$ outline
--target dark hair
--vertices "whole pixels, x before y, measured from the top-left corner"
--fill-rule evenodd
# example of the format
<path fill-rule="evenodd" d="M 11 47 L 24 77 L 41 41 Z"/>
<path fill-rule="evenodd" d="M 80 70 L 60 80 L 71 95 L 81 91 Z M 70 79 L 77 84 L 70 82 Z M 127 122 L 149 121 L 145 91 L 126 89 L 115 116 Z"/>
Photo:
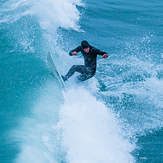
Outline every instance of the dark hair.
<path fill-rule="evenodd" d="M 81 45 L 83 49 L 85 49 L 89 47 L 90 49 L 90 44 L 85 40 L 81 42 Z"/>

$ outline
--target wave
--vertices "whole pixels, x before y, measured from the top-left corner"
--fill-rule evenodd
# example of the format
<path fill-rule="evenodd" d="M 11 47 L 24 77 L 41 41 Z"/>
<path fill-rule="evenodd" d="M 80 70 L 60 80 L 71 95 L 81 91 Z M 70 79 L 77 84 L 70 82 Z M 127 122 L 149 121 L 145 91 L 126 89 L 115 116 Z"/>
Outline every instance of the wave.
<path fill-rule="evenodd" d="M 96 162 L 134 162 L 134 158 L 132 157 L 131 153 L 135 146 L 128 141 L 125 137 L 124 133 L 123 133 L 116 117 L 112 112 L 111 109 L 106 107 L 103 103 L 99 101 L 84 88 L 80 87 L 77 89 L 70 89 L 66 92 L 58 94 L 52 93 L 56 90 L 51 82 L 49 85 L 41 91 L 46 92 L 39 100 L 33 110 L 32 118 L 23 119 L 23 123 L 22 127 L 21 132 L 16 132 L 19 139 L 23 141 L 22 146 L 22 150 L 15 162 L 29 162 L 34 160 L 37 162 L 69 162 L 73 163 L 78 162 L 87 162 L 91 163 Z"/>
<path fill-rule="evenodd" d="M 62 92 L 54 76 L 52 76 L 46 64 L 46 55 L 48 50 L 51 50 L 53 56 L 61 73 L 65 74 L 70 66 L 70 62 L 75 64 L 84 62 L 80 57 L 76 59 L 69 58 L 67 51 L 78 43 L 83 33 L 79 23 L 82 15 L 80 8 L 86 6 L 79 0 L 28 0 L 10 0 L 2 3 L 0 14 L 0 27 L 4 43 L 3 48 L 5 56 L 2 61 L 11 75 L 10 80 L 5 76 L 4 84 L 6 88 L 8 80 L 9 90 L 15 87 L 13 95 L 16 99 L 17 91 L 24 92 L 23 96 L 29 104 L 23 109 L 19 118 L 16 117 L 18 122 L 17 127 L 12 129 L 10 133 L 10 137 L 17 144 L 19 151 L 14 162 L 60 162 L 64 163 L 69 162 L 126 162 L 136 162 L 132 154 L 136 147 L 135 143 L 135 137 L 163 126 L 162 121 L 162 68 L 161 64 L 162 54 L 153 42 L 158 39 L 149 34 L 149 37 L 134 38 L 125 37 L 133 41 L 124 40 L 120 41 L 113 49 L 117 54 L 105 61 L 98 59 L 98 64 L 96 76 L 83 84 L 79 85 L 75 88 L 72 77 L 67 85 L 70 86 L 67 92 Z M 100 42 L 98 32 L 94 35 L 94 28 L 100 29 L 95 25 L 99 21 L 96 16 L 90 21 L 89 16 L 93 13 L 94 7 L 83 20 L 84 30 L 88 28 L 87 23 L 91 21 L 88 37 L 93 40 L 98 40 L 97 45 L 103 44 L 106 48 L 111 41 L 107 42 L 105 37 L 100 36 L 104 41 Z M 17 71 L 16 76 L 13 72 L 18 66 L 22 71 Z M 12 66 L 13 70 L 7 65 L 8 61 Z M 20 107 L 25 105 L 20 98 L 18 101 L 23 103 Z M 15 104 L 16 111 L 21 109 Z M 107 35 L 108 29 L 106 29 L 103 35 Z M 113 28 L 112 35 L 117 34 Z M 113 37 L 114 43 L 118 41 Z M 32 65 L 37 62 L 37 67 Z M 98 10 L 96 15 L 100 16 Z M 29 111 L 23 112 L 26 108 Z M 35 94 L 28 99 L 31 94 Z M 9 62 L 6 58 L 10 58 Z M 31 72 L 34 72 L 30 77 Z"/>

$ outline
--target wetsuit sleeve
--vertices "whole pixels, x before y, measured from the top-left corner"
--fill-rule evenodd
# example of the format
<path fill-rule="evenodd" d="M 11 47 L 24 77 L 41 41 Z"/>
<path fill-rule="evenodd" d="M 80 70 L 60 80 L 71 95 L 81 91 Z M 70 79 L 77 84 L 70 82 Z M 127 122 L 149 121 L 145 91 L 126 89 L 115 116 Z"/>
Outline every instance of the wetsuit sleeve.
<path fill-rule="evenodd" d="M 69 52 L 69 55 L 72 56 L 72 52 L 77 52 L 77 53 L 81 51 L 82 47 L 80 46 L 79 46 L 78 47 L 74 49 Z"/>
<path fill-rule="evenodd" d="M 95 53 L 101 55 L 108 54 L 104 51 L 101 51 L 101 50 L 95 48 L 94 50 L 97 52 Z"/>

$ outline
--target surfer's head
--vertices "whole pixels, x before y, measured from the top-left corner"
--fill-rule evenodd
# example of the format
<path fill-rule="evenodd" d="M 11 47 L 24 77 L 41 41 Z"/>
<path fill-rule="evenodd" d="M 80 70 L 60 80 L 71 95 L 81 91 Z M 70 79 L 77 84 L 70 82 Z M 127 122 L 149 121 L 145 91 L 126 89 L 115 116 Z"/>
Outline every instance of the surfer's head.
<path fill-rule="evenodd" d="M 91 45 L 90 47 L 90 44 L 85 40 L 81 42 L 81 45 L 83 49 L 86 53 L 89 53 Z"/>

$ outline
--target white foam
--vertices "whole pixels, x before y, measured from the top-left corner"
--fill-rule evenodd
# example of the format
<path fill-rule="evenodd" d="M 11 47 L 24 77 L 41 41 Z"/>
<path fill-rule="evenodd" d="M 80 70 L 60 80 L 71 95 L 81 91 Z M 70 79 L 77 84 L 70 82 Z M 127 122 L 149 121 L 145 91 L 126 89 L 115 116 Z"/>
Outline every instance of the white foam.
<path fill-rule="evenodd" d="M 83 163 L 87 162 L 92 163 L 97 163 L 101 162 L 106 163 L 111 162 L 120 163 L 118 162 L 125 163 L 130 163 L 134 161 L 130 153 L 133 147 L 128 141 L 129 140 L 124 139 L 123 134 L 117 124 L 117 120 L 114 115 L 114 114 L 110 112 L 110 109 L 106 107 L 103 103 L 99 101 L 86 90 L 82 88 L 77 88 L 79 89 L 74 89 L 70 90 L 66 93 L 64 93 L 65 103 L 61 108 L 60 113 L 60 122 L 58 123 L 58 127 L 62 132 L 63 147 L 67 150 L 67 161 L 71 163 Z"/>
<path fill-rule="evenodd" d="M 34 0 L 36 1 L 30 0 L 23 0 L 15 1 L 11 0 L 9 1 L 8 1 L 4 4 L 2 9 L 2 13 L 7 13 L 3 18 L 4 19 L 0 21 L 2 22 L 11 21 L 11 22 L 19 20 L 22 17 L 26 15 L 36 16 L 39 20 L 39 22 L 42 28 L 46 30 L 53 30 L 55 31 L 57 27 L 67 28 L 65 29 L 73 28 L 73 29 L 78 31 L 79 27 L 77 23 L 80 18 L 80 14 L 76 7 L 76 5 L 83 5 L 80 0 L 54 0 L 56 1 L 50 0 Z M 9 11 L 12 14 L 8 14 Z"/>

